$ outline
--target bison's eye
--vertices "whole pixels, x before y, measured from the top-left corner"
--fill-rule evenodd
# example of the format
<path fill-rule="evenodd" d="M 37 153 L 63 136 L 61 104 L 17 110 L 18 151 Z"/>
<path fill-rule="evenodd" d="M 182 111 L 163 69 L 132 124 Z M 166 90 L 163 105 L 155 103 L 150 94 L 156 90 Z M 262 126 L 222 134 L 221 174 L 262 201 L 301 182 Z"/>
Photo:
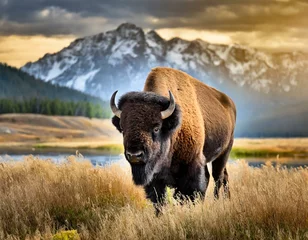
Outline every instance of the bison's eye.
<path fill-rule="evenodd" d="M 159 134 L 160 130 L 160 125 L 156 125 L 154 128 L 153 126 L 152 135 L 153 140 L 156 140 Z"/>
<path fill-rule="evenodd" d="M 153 132 L 157 134 L 159 132 L 160 128 L 158 126 L 154 128 L 153 131 Z"/>

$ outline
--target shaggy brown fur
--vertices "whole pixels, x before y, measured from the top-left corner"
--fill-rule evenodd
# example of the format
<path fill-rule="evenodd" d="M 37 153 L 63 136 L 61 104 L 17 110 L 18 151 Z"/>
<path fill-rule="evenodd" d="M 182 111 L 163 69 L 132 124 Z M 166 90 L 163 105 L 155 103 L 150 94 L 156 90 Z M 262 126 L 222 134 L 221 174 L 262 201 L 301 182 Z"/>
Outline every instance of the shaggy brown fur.
<path fill-rule="evenodd" d="M 173 136 L 173 160 L 177 162 L 189 162 L 193 161 L 198 165 L 205 165 L 205 172 L 207 184 L 209 180 L 209 174 L 205 163 L 213 161 L 212 166 L 213 170 L 212 174 L 216 182 L 216 186 L 214 194 L 218 199 L 218 191 L 223 182 L 226 196 L 230 196 L 228 186 L 228 174 L 225 167 L 233 142 L 233 136 L 236 118 L 236 107 L 232 100 L 225 94 L 203 83 L 184 72 L 170 68 L 157 67 L 153 69 L 148 76 L 143 90 L 153 92 L 163 96 L 168 97 L 168 89 L 172 92 L 175 98 L 176 102 L 180 107 L 182 114 L 182 123 L 180 128 Z"/>
<path fill-rule="evenodd" d="M 115 116 L 112 121 L 121 133 L 123 130 L 125 152 L 142 152 L 143 164 L 137 164 L 131 163 L 134 180 L 136 184 L 144 185 L 148 197 L 155 203 L 164 195 L 165 187 L 169 185 L 176 188 L 175 194 L 180 193 L 193 199 L 196 192 L 204 196 L 210 178 L 206 163 L 212 162 L 212 174 L 216 184 L 214 195 L 218 198 L 219 189 L 223 184 L 226 196 L 230 196 L 228 185 L 228 174 L 225 167 L 233 142 L 233 135 L 236 117 L 235 105 L 229 97 L 224 94 L 181 71 L 169 68 L 158 67 L 152 70 L 148 76 L 144 88 L 144 92 L 134 92 L 128 93 L 121 98 L 118 105 L 122 112 L 121 119 Z M 174 96 L 177 105 L 172 115 L 166 119 L 162 120 L 159 113 L 168 107 L 169 97 L 169 89 Z M 152 129 L 159 128 L 157 133 Z"/>
<path fill-rule="evenodd" d="M 187 162 L 199 159 L 203 164 L 203 153 L 206 159 L 206 162 L 210 162 L 220 156 L 229 146 L 230 141 L 233 139 L 233 133 L 235 125 L 236 115 L 235 105 L 231 99 L 224 94 L 181 71 L 170 68 L 164 68 L 160 67 L 152 69 L 145 82 L 144 91 L 154 92 L 168 98 L 168 93 L 169 89 L 173 93 L 176 102 L 180 107 L 182 114 L 182 123 L 180 129 L 173 137 L 175 145 L 173 149 L 176 159 Z"/>

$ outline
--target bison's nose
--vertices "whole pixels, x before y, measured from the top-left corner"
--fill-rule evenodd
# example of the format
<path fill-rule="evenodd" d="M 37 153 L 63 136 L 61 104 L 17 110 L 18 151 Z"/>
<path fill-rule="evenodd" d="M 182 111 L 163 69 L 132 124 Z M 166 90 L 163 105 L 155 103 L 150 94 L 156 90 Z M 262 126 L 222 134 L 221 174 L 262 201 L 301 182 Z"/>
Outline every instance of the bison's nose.
<path fill-rule="evenodd" d="M 126 151 L 126 153 L 125 153 L 127 158 L 129 162 L 134 163 L 144 163 L 143 158 L 144 160 L 144 152 L 142 151 L 132 152 Z"/>

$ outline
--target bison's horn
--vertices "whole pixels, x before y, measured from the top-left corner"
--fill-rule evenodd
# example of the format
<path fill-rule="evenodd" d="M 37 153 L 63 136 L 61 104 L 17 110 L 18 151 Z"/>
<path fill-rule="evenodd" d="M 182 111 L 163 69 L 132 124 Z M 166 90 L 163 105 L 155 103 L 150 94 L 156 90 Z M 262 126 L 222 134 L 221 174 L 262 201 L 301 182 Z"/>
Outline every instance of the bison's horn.
<path fill-rule="evenodd" d="M 161 115 L 162 119 L 165 119 L 172 115 L 173 111 L 174 113 L 175 107 L 175 101 L 172 93 L 171 92 L 170 90 L 169 93 L 170 102 L 169 106 L 166 110 L 162 111 L 161 110 Z"/>
<path fill-rule="evenodd" d="M 118 109 L 115 103 L 115 97 L 118 91 L 115 91 L 111 97 L 110 102 L 110 106 L 112 110 L 112 111 L 116 117 L 117 116 L 119 118 L 120 118 L 122 111 Z"/>

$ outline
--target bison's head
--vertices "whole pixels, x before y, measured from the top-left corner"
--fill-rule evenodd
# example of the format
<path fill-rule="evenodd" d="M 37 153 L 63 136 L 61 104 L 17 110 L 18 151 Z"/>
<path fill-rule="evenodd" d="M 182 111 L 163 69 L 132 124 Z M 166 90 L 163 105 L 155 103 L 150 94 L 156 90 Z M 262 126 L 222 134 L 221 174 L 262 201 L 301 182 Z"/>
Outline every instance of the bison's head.
<path fill-rule="evenodd" d="M 179 108 L 175 101 L 171 92 L 169 91 L 170 99 L 151 92 L 131 92 L 126 94 L 121 98 L 117 107 L 115 103 L 115 97 L 117 91 L 112 96 L 110 102 L 111 109 L 115 115 L 112 120 L 115 126 L 123 135 L 125 152 L 125 156 L 132 168 L 133 179 L 136 184 L 141 185 L 146 185 L 151 181 L 155 173 L 159 172 L 164 167 L 170 165 L 171 148 L 172 134 L 180 124 L 181 116 Z"/>

